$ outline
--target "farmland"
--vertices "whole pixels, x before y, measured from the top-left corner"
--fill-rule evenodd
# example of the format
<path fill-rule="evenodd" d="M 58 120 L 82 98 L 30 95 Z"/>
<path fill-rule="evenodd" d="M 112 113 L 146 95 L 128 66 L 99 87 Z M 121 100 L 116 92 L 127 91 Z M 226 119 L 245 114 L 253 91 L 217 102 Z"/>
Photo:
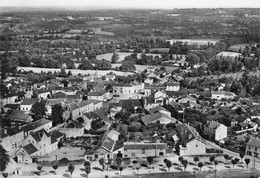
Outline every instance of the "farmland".
<path fill-rule="evenodd" d="M 166 40 L 169 41 L 171 44 L 177 41 L 183 42 L 183 43 L 187 42 L 188 45 L 199 45 L 197 46 L 204 45 L 208 45 L 208 43 L 212 43 L 213 45 L 220 41 L 220 39 L 212 39 L 208 38 L 206 39 L 200 38 L 202 39 L 176 39 Z"/>
<path fill-rule="evenodd" d="M 18 67 L 17 70 L 28 71 L 32 71 L 36 73 L 47 72 L 60 72 L 61 69 L 59 68 L 45 68 L 29 67 Z M 96 73 L 96 70 L 87 70 L 71 69 L 66 69 L 66 72 L 71 71 L 72 74 L 75 75 L 81 74 L 84 75 L 92 75 Z M 130 72 L 123 72 L 111 70 L 99 70 L 98 73 L 99 75 L 103 76 L 111 72 L 115 73 L 117 75 L 122 76 L 126 76 L 134 74 Z"/>

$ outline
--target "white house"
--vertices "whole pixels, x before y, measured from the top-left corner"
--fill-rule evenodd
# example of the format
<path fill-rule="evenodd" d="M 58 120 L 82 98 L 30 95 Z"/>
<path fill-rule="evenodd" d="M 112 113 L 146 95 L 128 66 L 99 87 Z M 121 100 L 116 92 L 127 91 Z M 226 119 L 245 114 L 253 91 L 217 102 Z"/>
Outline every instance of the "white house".
<path fill-rule="evenodd" d="M 205 126 L 204 124 L 204 134 L 209 136 L 211 138 L 217 141 L 222 141 L 223 143 L 223 139 L 227 137 L 227 127 L 224 125 L 218 122 L 214 121 L 212 121 L 208 122 Z"/>
<path fill-rule="evenodd" d="M 169 82 L 167 83 L 166 84 L 166 91 L 179 91 L 180 89 L 180 83 L 178 82 Z"/>
<path fill-rule="evenodd" d="M 130 94 L 137 93 L 142 90 L 144 90 L 144 83 L 133 84 L 125 83 L 119 83 L 113 86 L 113 94 L 115 95 L 126 94 Z"/>
<path fill-rule="evenodd" d="M 141 158 L 149 156 L 165 156 L 166 154 L 167 144 L 165 143 L 154 143 L 136 142 L 124 142 L 124 146 L 123 155 L 124 158 Z"/>
<path fill-rule="evenodd" d="M 215 99 L 219 100 L 224 99 L 234 99 L 236 95 L 234 93 L 225 91 L 211 91 L 211 99 Z"/>
<path fill-rule="evenodd" d="M 95 91 L 93 92 L 92 92 L 88 94 L 88 98 L 89 100 L 93 100 L 104 101 L 110 98 L 110 94 L 109 92 L 101 91 Z"/>
<path fill-rule="evenodd" d="M 20 110 L 28 112 L 30 111 L 34 103 L 35 104 L 37 102 L 39 102 L 39 99 L 37 98 L 33 98 L 29 99 L 25 98 L 24 99 L 20 105 Z"/>

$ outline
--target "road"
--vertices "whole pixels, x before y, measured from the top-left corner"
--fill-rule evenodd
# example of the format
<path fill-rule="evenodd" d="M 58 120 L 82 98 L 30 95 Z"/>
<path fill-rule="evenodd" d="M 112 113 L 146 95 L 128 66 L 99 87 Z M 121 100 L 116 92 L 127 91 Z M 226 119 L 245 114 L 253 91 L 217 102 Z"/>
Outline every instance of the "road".
<path fill-rule="evenodd" d="M 207 140 L 206 141 L 207 146 L 215 149 L 219 149 L 223 151 L 223 154 L 226 154 L 233 157 L 234 158 L 238 158 L 240 159 L 239 153 L 234 152 L 227 149 L 221 147 L 213 142 L 211 142 Z M 258 158 L 253 158 L 252 156 L 246 155 L 245 154 L 244 159 L 247 158 L 251 159 L 250 160 L 250 164 L 253 165 L 255 159 L 255 167 L 256 169 L 260 169 L 260 159 Z"/>

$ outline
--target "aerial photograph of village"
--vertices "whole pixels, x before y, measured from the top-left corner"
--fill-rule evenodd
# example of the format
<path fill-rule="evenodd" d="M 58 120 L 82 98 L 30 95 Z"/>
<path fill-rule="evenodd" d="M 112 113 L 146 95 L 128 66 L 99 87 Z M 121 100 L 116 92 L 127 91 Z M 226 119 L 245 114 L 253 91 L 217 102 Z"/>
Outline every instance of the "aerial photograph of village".
<path fill-rule="evenodd" d="M 0 0 L 0 59 L 1 63 L 0 78 L 1 83 L 0 96 L 1 115 L 0 128 L 0 177 L 7 178 L 260 178 L 260 0 L 72 0 Z"/>

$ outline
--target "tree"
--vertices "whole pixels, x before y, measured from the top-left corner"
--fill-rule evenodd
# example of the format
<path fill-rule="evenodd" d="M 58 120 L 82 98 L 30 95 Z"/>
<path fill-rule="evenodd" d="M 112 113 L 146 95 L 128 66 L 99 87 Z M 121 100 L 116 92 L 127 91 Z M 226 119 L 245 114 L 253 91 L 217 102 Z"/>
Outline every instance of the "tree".
<path fill-rule="evenodd" d="M 53 164 L 52 166 L 55 171 L 55 175 L 56 173 L 57 168 L 58 170 L 58 165 L 57 164 Z"/>
<path fill-rule="evenodd" d="M 168 172 L 169 172 L 172 165 L 172 162 L 169 160 L 166 161 L 166 165 L 168 168 Z"/>
<path fill-rule="evenodd" d="M 84 60 L 86 59 L 82 60 L 81 64 L 78 66 L 78 69 L 87 70 L 93 70 L 94 68 L 92 64 L 89 60 Z"/>
<path fill-rule="evenodd" d="M 118 62 L 119 57 L 118 53 L 114 52 L 111 58 L 111 63 L 113 64 Z"/>
<path fill-rule="evenodd" d="M 9 156 L 6 151 L 3 147 L 4 146 L 0 145 L 0 158 L 1 162 L 0 160 L 1 165 L 0 163 L 1 166 L 0 171 L 3 171 L 1 172 L 5 171 L 6 168 L 8 163 L 9 163 L 10 159 Z"/>
<path fill-rule="evenodd" d="M 68 167 L 68 171 L 70 172 L 71 176 L 71 178 L 72 178 L 72 173 L 74 172 L 75 168 L 71 163 Z"/>
<path fill-rule="evenodd" d="M 200 59 L 196 54 L 192 53 L 188 53 L 186 56 L 186 62 L 188 62 L 192 67 L 197 63 L 198 63 Z"/>
<path fill-rule="evenodd" d="M 4 173 L 3 171 L 2 176 L 5 178 L 7 178 L 8 177 L 8 173 Z"/>
<path fill-rule="evenodd" d="M 188 164 L 188 161 L 186 160 L 182 160 L 182 162 L 181 162 L 184 167 L 184 171 L 185 171 Z"/>
<path fill-rule="evenodd" d="M 135 65 L 133 61 L 124 61 L 120 67 L 120 70 L 124 72 L 134 72 L 136 69 Z"/>
<path fill-rule="evenodd" d="M 250 159 L 249 158 L 245 158 L 244 160 L 247 166 L 247 170 L 248 168 L 248 166 L 250 162 Z"/>
<path fill-rule="evenodd" d="M 104 158 L 100 158 L 99 160 L 99 164 L 102 166 L 102 170 L 104 170 L 105 164 Z"/>
<path fill-rule="evenodd" d="M 63 114 L 64 110 L 60 104 L 54 104 L 56 105 L 52 106 L 52 111 L 51 116 L 53 117 L 51 117 L 53 122 L 53 126 L 54 126 L 60 123 L 63 123 L 64 119 L 63 118 Z"/>
<path fill-rule="evenodd" d="M 135 168 L 136 168 L 136 165 L 138 161 L 137 160 L 133 160 L 132 163 L 133 163 Z"/>
<path fill-rule="evenodd" d="M 197 156 L 195 157 L 194 158 L 194 163 L 195 161 L 198 166 L 199 158 Z"/>
<path fill-rule="evenodd" d="M 122 158 L 118 157 L 117 156 L 116 161 L 117 166 L 119 169 L 119 165 L 120 166 L 122 162 Z"/>
<path fill-rule="evenodd" d="M 149 164 L 149 168 L 150 167 L 153 161 L 154 157 L 150 156 L 149 157 L 148 155 L 147 160 Z"/>
<path fill-rule="evenodd" d="M 229 161 L 229 155 L 225 154 L 224 157 L 226 159 L 226 163 L 228 159 Z"/>
<path fill-rule="evenodd" d="M 199 161 L 198 166 L 200 168 L 200 172 L 202 167 L 203 167 L 203 163 L 201 162 L 200 162 Z"/>
<path fill-rule="evenodd" d="M 89 161 L 85 161 L 87 162 L 84 162 L 84 170 L 86 173 L 88 178 L 89 173 L 90 175 L 91 170 L 91 166 Z M 103 167 L 103 169 L 104 169 L 104 168 Z"/>
<path fill-rule="evenodd" d="M 38 165 L 37 168 L 39 175 L 41 175 L 42 166 L 40 165 Z"/>
<path fill-rule="evenodd" d="M 46 109 L 45 104 L 42 102 L 37 102 L 33 104 L 31 110 L 31 111 L 35 116 L 38 115 L 45 115 Z"/>
<path fill-rule="evenodd" d="M 183 157 L 179 157 L 178 160 L 180 162 L 180 166 L 182 161 L 183 161 Z"/>
<path fill-rule="evenodd" d="M 232 158 L 231 162 L 233 165 L 233 169 L 234 167 L 237 163 L 237 160 L 233 159 Z"/>
<path fill-rule="evenodd" d="M 220 163 L 216 160 L 214 160 L 215 169 L 216 171 L 216 166 Z"/>
<path fill-rule="evenodd" d="M 210 156 L 209 160 L 211 163 L 212 165 L 215 160 L 215 157 L 214 156 Z"/>
<path fill-rule="evenodd" d="M 119 167 L 120 175 L 122 175 L 123 167 L 121 166 Z"/>
<path fill-rule="evenodd" d="M 242 163 L 243 161 L 242 160 L 244 156 L 244 153 L 240 152 L 240 155 L 239 153 L 241 160 Z"/>

